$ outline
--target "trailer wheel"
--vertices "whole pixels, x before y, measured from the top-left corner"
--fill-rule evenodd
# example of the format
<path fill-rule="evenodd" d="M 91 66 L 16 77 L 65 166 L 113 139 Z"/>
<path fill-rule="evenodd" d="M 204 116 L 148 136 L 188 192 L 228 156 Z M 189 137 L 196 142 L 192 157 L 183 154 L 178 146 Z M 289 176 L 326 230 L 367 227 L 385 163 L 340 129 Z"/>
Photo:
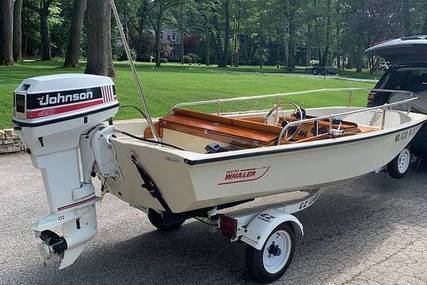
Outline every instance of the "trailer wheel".
<path fill-rule="evenodd" d="M 313 76 L 314 75 L 318 75 L 320 72 L 318 68 L 313 68 L 312 71 Z"/>
<path fill-rule="evenodd" d="M 177 229 L 181 227 L 181 226 L 185 221 L 185 220 L 174 223 L 165 223 L 164 219 L 163 219 L 162 215 L 151 209 L 149 209 L 148 216 L 149 220 L 154 227 L 161 231 L 172 231 Z"/>
<path fill-rule="evenodd" d="M 286 223 L 282 223 L 273 230 L 267 239 L 261 250 L 258 250 L 247 244 L 246 253 L 246 264 L 250 273 L 258 282 L 265 283 L 273 282 L 281 277 L 287 269 L 292 259 L 295 248 L 295 234 L 292 228 Z"/>
<path fill-rule="evenodd" d="M 411 162 L 412 155 L 410 150 L 409 147 L 405 147 L 387 166 L 387 169 L 390 176 L 394 178 L 399 179 L 403 177 L 407 172 L 410 166 Z"/>

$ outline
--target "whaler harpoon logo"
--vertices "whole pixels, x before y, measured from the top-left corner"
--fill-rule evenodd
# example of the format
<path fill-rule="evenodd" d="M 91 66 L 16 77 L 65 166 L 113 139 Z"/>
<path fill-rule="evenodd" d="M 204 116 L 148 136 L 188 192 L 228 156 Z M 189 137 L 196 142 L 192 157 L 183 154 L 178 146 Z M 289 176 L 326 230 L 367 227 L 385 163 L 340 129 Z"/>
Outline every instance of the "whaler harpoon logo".
<path fill-rule="evenodd" d="M 270 167 L 263 167 L 259 168 L 255 168 L 238 170 L 231 170 L 226 172 L 224 178 L 222 182 L 218 183 L 218 185 L 222 185 L 238 183 L 253 181 L 259 180 L 260 179 L 269 171 Z"/>
<path fill-rule="evenodd" d="M 62 95 L 61 93 L 57 93 L 56 95 L 52 95 L 48 94 L 43 96 L 42 97 L 37 99 L 38 100 L 41 107 L 65 103 L 71 103 L 79 101 L 88 100 L 93 98 L 93 94 L 92 90 L 87 92 L 83 92 L 71 94 Z"/>

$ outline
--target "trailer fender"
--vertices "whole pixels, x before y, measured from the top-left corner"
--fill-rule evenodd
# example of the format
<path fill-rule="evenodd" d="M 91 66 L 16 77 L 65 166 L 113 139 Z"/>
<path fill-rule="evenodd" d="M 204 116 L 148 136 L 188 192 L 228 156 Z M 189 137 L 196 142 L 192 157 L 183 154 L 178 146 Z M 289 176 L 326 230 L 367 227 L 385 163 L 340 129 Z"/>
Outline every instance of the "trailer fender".
<path fill-rule="evenodd" d="M 287 222 L 291 225 L 295 232 L 303 236 L 303 226 L 299 220 L 294 216 L 283 211 L 278 209 L 270 209 L 265 211 L 264 211 L 251 220 L 242 234 L 240 240 L 245 243 L 257 249 L 257 250 L 261 250 L 264 244 L 274 229 L 281 224 Z"/>

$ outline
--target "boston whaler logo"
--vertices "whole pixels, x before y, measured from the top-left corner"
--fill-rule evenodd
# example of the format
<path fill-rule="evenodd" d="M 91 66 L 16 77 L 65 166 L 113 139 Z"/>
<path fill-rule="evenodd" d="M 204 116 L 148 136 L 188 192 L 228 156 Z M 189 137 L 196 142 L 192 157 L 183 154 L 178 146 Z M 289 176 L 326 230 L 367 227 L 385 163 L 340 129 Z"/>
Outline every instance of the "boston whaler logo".
<path fill-rule="evenodd" d="M 87 92 L 83 92 L 71 94 L 68 94 L 64 95 L 60 93 L 58 93 L 55 95 L 46 94 L 41 97 L 36 99 L 39 101 L 39 106 L 42 107 L 67 103 L 71 103 L 79 101 L 83 101 L 93 99 L 93 94 L 92 90 Z"/>
<path fill-rule="evenodd" d="M 269 171 L 270 167 L 260 167 L 262 168 L 240 169 L 227 171 L 225 174 L 223 181 L 218 184 L 219 185 L 224 185 L 229 184 L 246 182 L 259 180 L 260 179 Z"/>

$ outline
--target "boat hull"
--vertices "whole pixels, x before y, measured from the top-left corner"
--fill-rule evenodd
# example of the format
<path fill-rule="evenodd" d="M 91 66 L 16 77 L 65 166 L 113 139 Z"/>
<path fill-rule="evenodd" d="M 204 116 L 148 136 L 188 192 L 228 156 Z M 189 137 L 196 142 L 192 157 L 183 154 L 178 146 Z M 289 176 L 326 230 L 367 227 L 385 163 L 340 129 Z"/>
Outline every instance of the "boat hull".
<path fill-rule="evenodd" d="M 134 152 L 140 162 L 156 184 L 173 213 L 185 212 L 193 210 L 276 194 L 301 190 L 319 188 L 363 175 L 381 168 L 392 160 L 412 139 L 421 127 L 422 121 L 414 121 L 398 128 L 349 137 L 333 139 L 325 141 L 263 148 L 256 150 L 238 151 L 209 155 L 189 153 L 145 143 L 124 141 L 119 139 L 112 140 L 122 175 L 122 180 L 108 180 L 109 191 L 121 199 L 137 207 L 156 209 L 160 211 L 164 210 L 160 203 L 149 194 L 147 190 L 141 187 L 143 182 L 134 165 L 129 158 L 129 153 Z"/>

